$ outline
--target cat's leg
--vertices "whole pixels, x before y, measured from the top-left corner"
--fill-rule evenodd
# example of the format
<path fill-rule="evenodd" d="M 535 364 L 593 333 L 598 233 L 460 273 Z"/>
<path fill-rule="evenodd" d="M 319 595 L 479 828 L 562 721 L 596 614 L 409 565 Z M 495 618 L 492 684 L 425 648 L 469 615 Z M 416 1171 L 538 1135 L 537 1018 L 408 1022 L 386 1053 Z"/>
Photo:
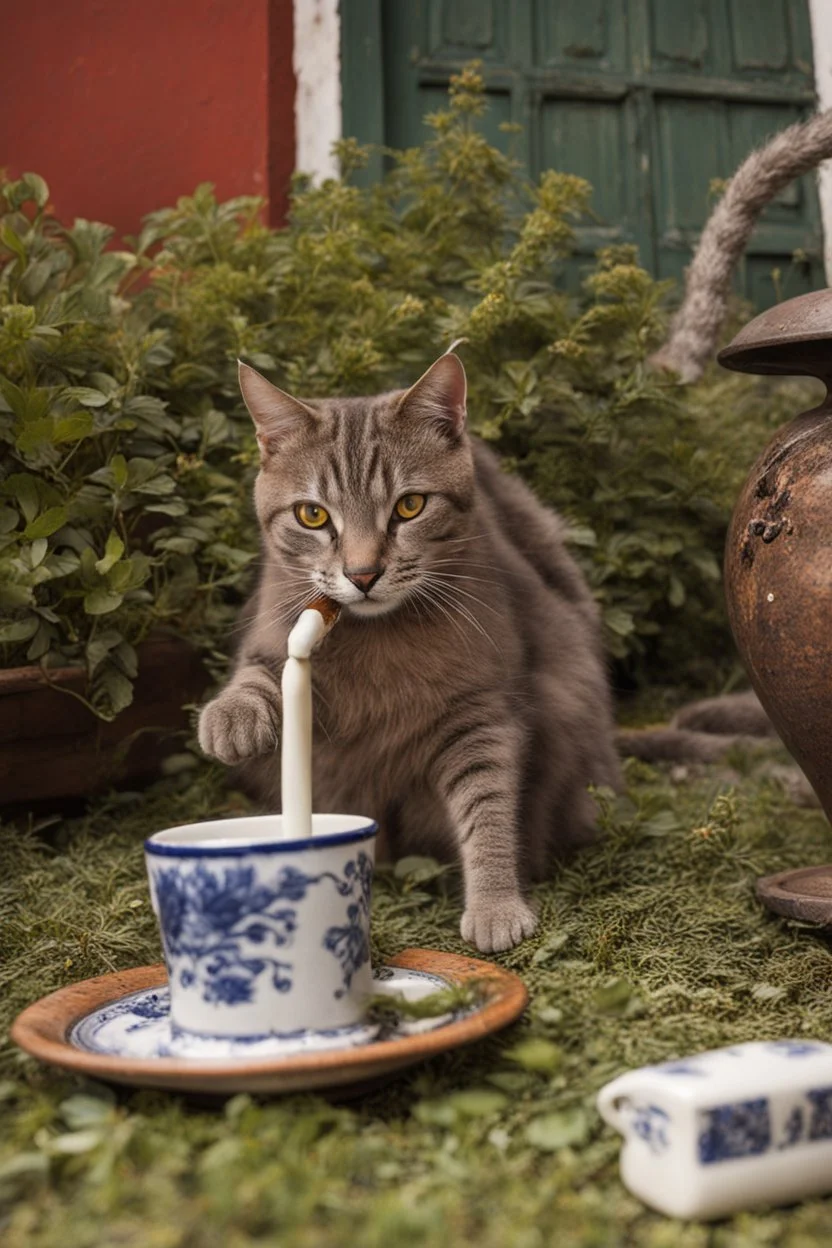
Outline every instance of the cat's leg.
<path fill-rule="evenodd" d="M 524 734 L 521 726 L 510 719 L 505 708 L 483 707 L 480 715 L 469 705 L 466 722 L 449 724 L 442 734 L 432 764 L 432 783 L 449 815 L 463 869 L 465 904 L 460 934 L 483 952 L 496 952 L 509 949 L 534 932 L 537 917 L 522 895 L 518 868 L 518 808 Z"/>
<path fill-rule="evenodd" d="M 202 709 L 199 718 L 198 737 L 201 750 L 227 764 L 234 764 L 274 751 L 277 746 L 282 703 L 278 679 L 267 662 L 244 661 L 234 673 L 228 685 Z"/>

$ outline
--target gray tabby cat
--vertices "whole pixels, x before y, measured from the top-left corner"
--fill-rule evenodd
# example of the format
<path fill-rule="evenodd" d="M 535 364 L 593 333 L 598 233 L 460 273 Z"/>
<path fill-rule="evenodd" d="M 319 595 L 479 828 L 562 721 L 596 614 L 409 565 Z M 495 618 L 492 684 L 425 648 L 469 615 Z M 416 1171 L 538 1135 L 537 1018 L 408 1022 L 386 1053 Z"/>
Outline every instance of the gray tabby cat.
<path fill-rule="evenodd" d="M 367 814 L 380 823 L 379 854 L 424 853 L 462 861 L 465 897 L 461 934 L 483 952 L 506 950 L 533 933 L 537 919 L 523 895 L 528 883 L 545 877 L 555 853 L 591 838 L 596 814 L 587 786 L 620 784 L 612 715 L 596 606 L 577 567 L 565 549 L 560 523 L 518 479 L 503 474 L 493 453 L 466 433 L 466 377 L 458 356 L 448 353 L 439 359 L 411 389 L 369 398 L 299 401 L 276 388 L 249 366 L 240 364 L 240 387 L 256 427 L 261 459 L 254 495 L 263 548 L 263 568 L 232 677 L 201 713 L 198 738 L 204 751 L 230 764 L 242 764 L 242 779 L 268 809 L 279 809 L 280 678 L 288 632 L 305 604 L 323 593 L 343 605 L 342 618 L 314 659 L 314 786 L 316 810 Z"/>

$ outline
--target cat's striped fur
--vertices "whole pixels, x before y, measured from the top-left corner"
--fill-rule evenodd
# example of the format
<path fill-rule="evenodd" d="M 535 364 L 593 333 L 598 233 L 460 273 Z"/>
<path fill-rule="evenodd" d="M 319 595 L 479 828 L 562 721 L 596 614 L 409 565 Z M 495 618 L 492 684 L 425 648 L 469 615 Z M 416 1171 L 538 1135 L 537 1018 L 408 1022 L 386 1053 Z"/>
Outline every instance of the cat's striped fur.
<path fill-rule="evenodd" d="M 200 716 L 202 748 L 229 763 L 243 763 L 242 776 L 268 809 L 279 809 L 279 683 L 289 629 L 305 602 L 324 593 L 343 604 L 342 618 L 314 659 L 315 732 L 314 787 L 316 810 L 367 814 L 381 823 L 381 850 L 460 857 L 465 879 L 464 937 L 484 951 L 506 949 L 534 931 L 535 917 L 523 894 L 527 882 L 545 876 L 557 852 L 591 837 L 595 813 L 587 785 L 617 786 L 619 777 L 610 700 L 595 603 L 563 542 L 560 523 L 517 479 L 502 473 L 494 454 L 465 431 L 465 375 L 458 357 L 447 353 L 410 390 L 364 399 L 299 402 L 277 390 L 248 366 L 241 366 L 241 388 L 256 425 L 263 459 L 254 495 L 263 538 L 263 569 L 231 680 Z M 303 501 L 325 508 L 330 520 L 320 529 L 303 528 L 294 510 Z M 398 519 L 393 508 L 404 495 L 425 495 L 424 509 L 412 520 Z M 344 571 L 368 578 L 380 573 L 368 592 Z"/>

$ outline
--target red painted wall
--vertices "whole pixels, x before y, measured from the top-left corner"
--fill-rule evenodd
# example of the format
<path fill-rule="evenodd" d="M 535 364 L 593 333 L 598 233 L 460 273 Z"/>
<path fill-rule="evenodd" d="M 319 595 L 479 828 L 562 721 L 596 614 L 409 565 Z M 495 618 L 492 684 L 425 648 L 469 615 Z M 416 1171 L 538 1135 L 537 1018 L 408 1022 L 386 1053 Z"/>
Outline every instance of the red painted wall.
<path fill-rule="evenodd" d="M 253 193 L 270 196 L 270 219 L 277 224 L 285 212 L 288 181 L 294 165 L 294 76 L 292 68 L 292 0 L 0 0 L 0 163 L 13 177 L 29 169 L 46 178 L 58 216 L 68 221 L 77 216 L 108 222 L 121 234 L 137 232 L 143 214 L 171 204 L 203 181 L 214 182 L 220 198 Z"/>

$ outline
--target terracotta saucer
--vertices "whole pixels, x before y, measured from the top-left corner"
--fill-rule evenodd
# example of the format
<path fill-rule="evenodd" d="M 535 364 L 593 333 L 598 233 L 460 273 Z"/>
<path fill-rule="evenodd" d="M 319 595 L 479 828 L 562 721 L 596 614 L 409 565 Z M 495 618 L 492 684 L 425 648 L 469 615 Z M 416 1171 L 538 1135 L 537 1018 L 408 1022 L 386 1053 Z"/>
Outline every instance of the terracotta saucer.
<path fill-rule="evenodd" d="M 770 909 L 787 917 L 832 927 L 832 864 L 813 867 L 792 869 L 758 879 L 756 889 L 759 899 Z"/>
<path fill-rule="evenodd" d="M 168 980 L 163 964 L 101 976 L 58 990 L 25 1009 L 14 1023 L 10 1036 L 19 1046 L 40 1060 L 98 1080 L 196 1093 L 289 1092 L 369 1083 L 444 1051 L 476 1041 L 507 1026 L 521 1014 L 529 999 L 524 983 L 514 974 L 481 959 L 412 948 L 388 960 L 387 966 L 424 973 L 453 986 L 476 979 L 483 984 L 483 1001 L 462 1015 L 454 1015 L 431 1030 L 380 1038 L 357 1047 L 254 1058 L 247 1055 L 217 1060 L 169 1056 L 134 1057 L 78 1048 L 79 1021 L 144 990 L 164 989 Z"/>

